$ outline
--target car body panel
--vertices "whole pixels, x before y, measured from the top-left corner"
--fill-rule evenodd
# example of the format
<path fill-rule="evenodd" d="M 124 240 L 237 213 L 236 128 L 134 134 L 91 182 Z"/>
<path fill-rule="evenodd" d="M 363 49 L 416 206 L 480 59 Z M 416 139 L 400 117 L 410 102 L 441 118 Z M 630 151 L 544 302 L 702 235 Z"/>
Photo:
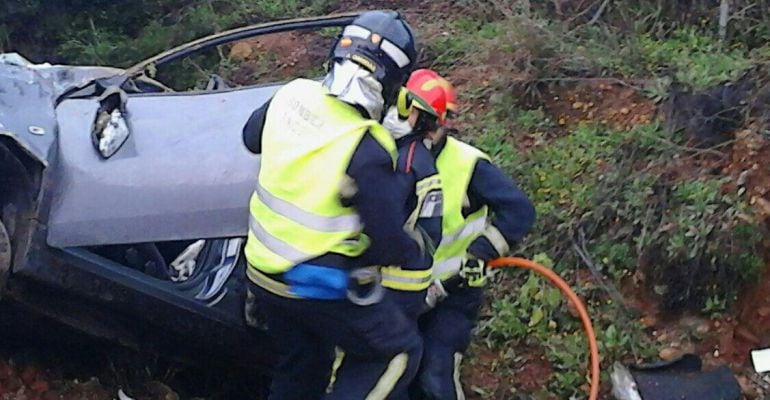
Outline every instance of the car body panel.
<path fill-rule="evenodd" d="M 99 104 L 96 99 L 71 99 L 63 101 L 56 110 L 59 120 L 59 153 L 53 190 L 56 198 L 48 219 L 48 244 L 55 247 L 85 246 L 224 237 L 245 236 L 247 232 L 248 200 L 254 186 L 259 158 L 243 146 L 242 129 L 251 112 L 271 97 L 278 86 L 261 86 L 215 93 L 135 95 L 129 96 L 127 105 L 130 134 L 128 141 L 110 159 L 103 159 L 87 136 Z"/>
<path fill-rule="evenodd" d="M 0 54 L 0 136 L 9 136 L 39 162 L 47 166 L 51 157 L 51 151 L 55 143 L 56 133 L 56 121 L 54 107 L 57 98 L 68 90 L 97 79 L 120 75 L 124 70 L 106 67 L 64 66 L 52 66 L 48 64 L 35 65 L 12 53 Z"/>
<path fill-rule="evenodd" d="M 51 151 L 55 142 L 56 124 L 54 109 L 55 92 L 51 81 L 42 77 L 38 72 L 29 68 L 14 65 L 0 64 L 0 135 L 10 137 L 22 147 L 26 152 L 44 165 L 48 164 Z"/>

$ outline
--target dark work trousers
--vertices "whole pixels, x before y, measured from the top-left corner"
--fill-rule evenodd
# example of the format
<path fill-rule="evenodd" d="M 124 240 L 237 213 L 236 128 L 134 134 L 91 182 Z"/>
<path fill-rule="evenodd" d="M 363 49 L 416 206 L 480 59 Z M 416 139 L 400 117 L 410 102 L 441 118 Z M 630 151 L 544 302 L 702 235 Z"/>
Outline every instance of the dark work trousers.
<path fill-rule="evenodd" d="M 416 375 L 422 352 L 422 341 L 413 321 L 409 321 L 395 303 L 386 298 L 380 303 L 368 306 L 358 306 L 346 300 L 291 299 L 274 295 L 255 285 L 250 283 L 250 290 L 255 296 L 259 313 L 264 316 L 268 331 L 280 356 L 274 371 L 269 400 L 309 400 L 408 399 L 407 388 Z M 345 355 L 336 373 L 333 384 L 329 385 L 335 345 L 342 349 Z"/>
<path fill-rule="evenodd" d="M 411 388 L 412 400 L 460 400 L 465 398 L 459 379 L 459 369 L 462 355 L 469 346 L 473 329 L 476 325 L 483 296 L 483 288 L 458 287 L 451 292 L 448 297 L 420 318 L 419 325 L 424 343 L 423 357 L 417 378 Z"/>
<path fill-rule="evenodd" d="M 426 299 L 427 291 L 400 291 L 391 289 L 387 289 L 387 297 L 399 307 L 408 319 L 414 323 L 415 327 L 417 326 L 417 322 L 419 317 L 428 310 Z"/>

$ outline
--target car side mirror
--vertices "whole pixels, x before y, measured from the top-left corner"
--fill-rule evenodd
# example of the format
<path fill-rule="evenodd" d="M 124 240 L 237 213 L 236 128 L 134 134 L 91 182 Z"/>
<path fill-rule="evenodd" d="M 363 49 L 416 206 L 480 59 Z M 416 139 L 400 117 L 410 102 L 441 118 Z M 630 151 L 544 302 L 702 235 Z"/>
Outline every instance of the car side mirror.
<path fill-rule="evenodd" d="M 125 93 L 119 87 L 110 87 L 105 90 L 99 100 L 100 105 L 97 110 L 92 129 L 92 141 L 96 149 L 104 159 L 109 158 L 117 152 L 127 140 L 130 134 L 129 126 L 126 119 L 127 115 L 126 107 L 127 97 Z"/>

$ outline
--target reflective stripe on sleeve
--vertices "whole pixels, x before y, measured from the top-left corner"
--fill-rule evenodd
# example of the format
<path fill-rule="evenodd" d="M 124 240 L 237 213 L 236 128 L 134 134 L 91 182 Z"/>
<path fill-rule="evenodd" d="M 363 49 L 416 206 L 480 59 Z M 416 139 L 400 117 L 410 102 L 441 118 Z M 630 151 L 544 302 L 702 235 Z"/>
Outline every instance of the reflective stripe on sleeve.
<path fill-rule="evenodd" d="M 499 256 L 503 256 L 507 254 L 510 249 L 509 245 L 507 241 L 500 231 L 494 226 L 492 224 L 488 224 L 484 229 L 483 236 L 488 239 L 497 252 Z"/>

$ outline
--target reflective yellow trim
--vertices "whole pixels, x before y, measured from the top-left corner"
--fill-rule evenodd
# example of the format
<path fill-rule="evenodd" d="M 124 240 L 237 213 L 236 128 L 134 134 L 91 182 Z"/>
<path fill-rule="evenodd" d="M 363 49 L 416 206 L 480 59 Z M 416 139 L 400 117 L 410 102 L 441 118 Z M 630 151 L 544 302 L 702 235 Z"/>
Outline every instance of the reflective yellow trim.
<path fill-rule="evenodd" d="M 258 179 L 256 187 L 255 193 L 266 207 L 271 211 L 293 221 L 310 229 L 323 232 L 355 232 L 360 231 L 363 227 L 359 216 L 355 213 L 345 214 L 334 216 L 326 216 L 304 210 L 297 206 L 274 195 L 264 188 Z"/>
<path fill-rule="evenodd" d="M 421 291 L 426 289 L 430 286 L 432 279 L 432 269 L 422 270 L 405 270 L 399 267 L 391 266 L 381 268 L 382 280 L 382 286 L 395 290 L 406 291 Z"/>
<path fill-rule="evenodd" d="M 465 400 L 465 397 L 460 380 L 460 367 L 462 359 L 463 358 L 462 353 L 456 352 L 454 355 L 454 365 L 453 378 L 455 389 L 456 396 L 456 400 Z"/>
<path fill-rule="evenodd" d="M 433 271 L 434 277 L 442 280 L 447 279 L 459 273 L 463 262 L 464 258 L 463 256 L 458 256 L 449 258 L 436 262 L 434 260 Z"/>
<path fill-rule="evenodd" d="M 258 270 L 254 267 L 247 265 L 246 268 L 246 274 L 250 281 L 269 292 L 279 296 L 295 299 L 299 299 L 300 297 L 293 294 L 287 285 L 283 283 L 270 278 Z"/>
<path fill-rule="evenodd" d="M 488 239 L 497 252 L 500 257 L 504 256 L 509 252 L 510 248 L 507 241 L 500 231 L 496 227 L 489 223 L 485 228 L 482 235 Z"/>
<path fill-rule="evenodd" d="M 368 59 L 357 54 L 350 55 L 350 59 L 354 61 L 373 73 L 375 73 L 377 69 L 376 65 L 373 62 Z"/>
<path fill-rule="evenodd" d="M 441 180 L 439 176 L 435 175 L 431 175 L 421 180 L 416 183 L 416 192 L 420 192 L 427 191 L 434 189 L 441 189 Z"/>
<path fill-rule="evenodd" d="M 382 273 L 385 274 L 386 273 L 412 279 L 430 279 L 432 271 L 430 269 L 426 270 L 405 270 L 399 267 L 391 266 L 386 267 L 382 267 Z"/>
<path fill-rule="evenodd" d="M 345 353 L 343 349 L 336 345 L 335 350 L 335 359 L 333 363 L 332 370 L 329 383 L 327 386 L 326 393 L 328 394 L 332 392 L 334 387 L 335 381 L 336 383 L 337 373 L 343 362 L 345 357 Z"/>
<path fill-rule="evenodd" d="M 398 381 L 403 375 L 406 370 L 409 357 L 406 353 L 400 353 L 393 358 L 389 363 L 385 371 L 371 392 L 367 396 L 364 400 L 386 400 Z"/>
<path fill-rule="evenodd" d="M 411 110 L 410 103 L 409 105 L 408 99 L 409 91 L 405 88 L 402 87 L 399 92 L 397 100 L 397 110 L 398 114 L 401 119 L 407 119 Z"/>

